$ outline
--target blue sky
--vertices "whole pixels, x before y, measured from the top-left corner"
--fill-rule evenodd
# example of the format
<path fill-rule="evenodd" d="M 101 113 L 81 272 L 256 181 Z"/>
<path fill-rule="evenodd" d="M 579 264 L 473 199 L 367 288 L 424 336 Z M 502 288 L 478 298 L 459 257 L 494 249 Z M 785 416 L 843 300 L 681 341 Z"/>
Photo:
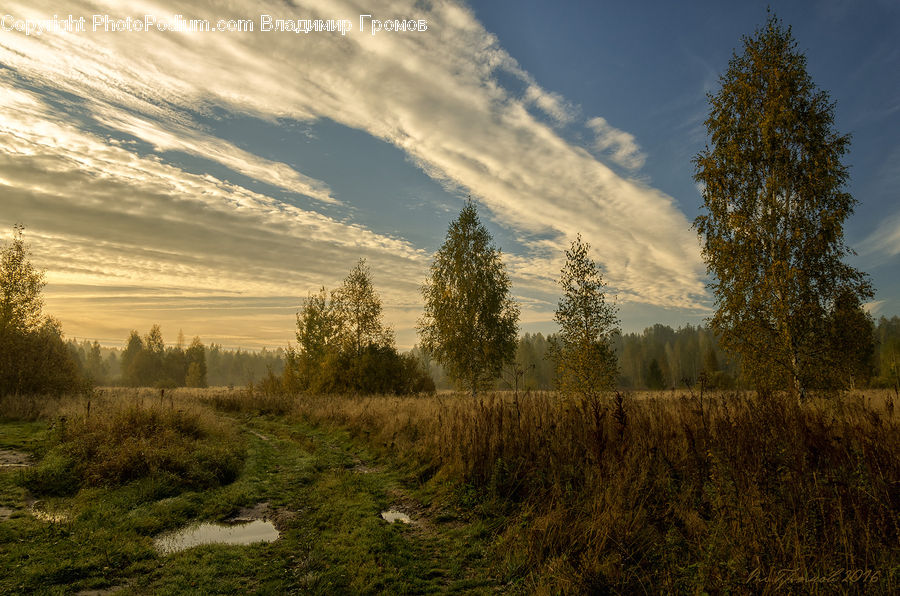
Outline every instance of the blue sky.
<path fill-rule="evenodd" d="M 0 44 L 0 227 L 7 236 L 14 222 L 25 223 L 35 262 L 47 271 L 46 310 L 60 319 L 67 335 L 119 345 L 134 330 L 160 323 L 167 341 L 182 332 L 229 346 L 281 347 L 293 338 L 294 314 L 305 295 L 321 286 L 335 287 L 360 257 L 366 257 L 400 347 L 411 347 L 428 263 L 468 194 L 503 251 L 522 310 L 522 331 L 551 331 L 563 251 L 578 232 L 590 243 L 620 307 L 623 329 L 636 332 L 655 321 L 675 325 L 700 323 L 712 307 L 697 238 L 689 227 L 701 204 L 690 159 L 705 145 L 706 100 L 742 38 L 765 22 L 767 4 L 790 26 L 814 81 L 836 101 L 836 129 L 852 134 L 850 190 L 861 203 L 844 227 L 855 265 L 870 273 L 878 294 L 870 307 L 875 316 L 900 313 L 900 76 L 900 6 L 895 2 L 513 2 L 305 1 L 286 3 L 132 2 L 6 2 Z M 141 18 L 174 21 L 174 17 L 251 20 L 253 32 L 91 31 L 92 15 Z M 287 19 L 348 19 L 354 26 L 349 33 L 259 31 L 264 14 Z M 17 22 L 70 15 L 86 18 L 86 31 L 27 35 L 14 29 Z M 427 31 L 361 33 L 359 14 L 428 21 Z"/>

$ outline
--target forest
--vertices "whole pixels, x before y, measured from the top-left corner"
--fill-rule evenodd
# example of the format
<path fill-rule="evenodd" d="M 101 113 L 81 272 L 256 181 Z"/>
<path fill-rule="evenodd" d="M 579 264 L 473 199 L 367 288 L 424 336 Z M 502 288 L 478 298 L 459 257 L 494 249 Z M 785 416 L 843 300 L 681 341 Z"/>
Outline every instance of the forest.
<path fill-rule="evenodd" d="M 619 367 L 616 387 L 623 390 L 681 389 L 693 383 L 705 372 L 708 388 L 727 389 L 750 386 L 749 380 L 741 377 L 739 360 L 729 356 L 707 327 L 688 325 L 674 329 L 667 325 L 656 324 L 640 333 L 618 333 L 612 341 Z M 101 346 L 98 342 L 70 339 L 65 344 L 79 371 L 97 386 L 131 386 L 140 385 L 166 387 L 187 386 L 240 387 L 261 382 L 271 371 L 278 376 L 282 375 L 290 347 L 256 351 L 225 349 L 214 343 L 204 348 L 206 384 L 189 385 L 185 380 L 187 375 L 164 377 L 164 363 L 157 378 L 141 383 L 122 372 L 123 348 Z M 898 381 L 900 346 L 900 316 L 881 317 L 871 323 L 871 346 L 857 362 L 853 378 L 846 376 L 847 388 L 896 388 Z M 496 383 L 497 389 L 515 389 L 517 373 L 521 390 L 549 390 L 555 387 L 553 366 L 548 354 L 549 338 L 540 333 L 526 333 L 518 337 L 514 362 L 505 367 Z M 439 390 L 451 390 L 456 387 L 439 365 L 416 345 L 410 352 L 428 371 Z M 160 362 L 184 362 L 184 339 L 164 349 L 164 355 Z"/>
<path fill-rule="evenodd" d="M 150 352 L 148 337 L 155 330 L 162 338 L 162 330 L 155 326 L 143 338 L 135 331 L 123 348 L 102 346 L 96 341 L 70 339 L 65 344 L 77 365 L 79 371 L 96 386 L 145 386 L 161 388 L 188 387 L 212 387 L 243 386 L 257 382 L 265 377 L 270 369 L 280 374 L 284 367 L 285 349 L 251 351 L 239 349 L 226 349 L 214 342 L 206 346 L 197 338 L 186 351 L 183 338 L 168 346 L 164 345 L 155 357 L 140 356 L 149 361 L 144 365 L 134 359 L 137 354 L 144 351 Z M 193 380 L 189 383 L 189 366 L 194 360 L 199 365 Z M 189 355 L 192 346 L 194 350 L 193 361 Z M 139 373 L 139 366 L 145 366 L 145 371 Z"/>

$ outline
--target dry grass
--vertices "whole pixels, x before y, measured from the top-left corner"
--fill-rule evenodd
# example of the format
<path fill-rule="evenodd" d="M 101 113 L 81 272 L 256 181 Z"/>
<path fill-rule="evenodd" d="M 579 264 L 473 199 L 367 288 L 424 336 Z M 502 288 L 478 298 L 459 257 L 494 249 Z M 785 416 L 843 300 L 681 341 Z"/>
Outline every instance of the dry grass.
<path fill-rule="evenodd" d="M 81 486 L 120 484 L 141 477 L 163 478 L 175 491 L 227 482 L 240 468 L 242 448 L 235 424 L 213 411 L 296 415 L 317 423 L 338 426 L 406 463 L 420 481 L 445 490 L 437 499 L 451 498 L 494 527 L 492 560 L 506 580 L 534 592 L 643 593 L 647 592 L 830 593 L 834 591 L 892 593 L 899 587 L 900 422 L 891 391 L 868 391 L 808 401 L 801 406 L 782 399 L 761 400 L 749 393 L 648 392 L 594 403 L 566 402 L 554 393 L 491 393 L 474 402 L 469 396 L 442 394 L 428 397 L 268 396 L 252 390 L 107 390 L 49 401 L 3 400 L 0 417 L 18 415 L 54 420 L 51 449 L 27 479 L 35 492 L 64 494 Z M 853 582 L 844 582 L 856 570 L 865 575 Z M 826 582 L 798 583 L 824 577 Z"/>
<path fill-rule="evenodd" d="M 885 591 L 897 585 L 900 494 L 900 442 L 897 416 L 887 409 L 888 392 L 866 392 L 829 399 L 813 399 L 801 407 L 781 399 L 761 401 L 751 394 L 721 393 L 698 396 L 661 392 L 594 404 L 567 403 L 554 394 L 491 394 L 476 402 L 464 396 L 358 398 L 310 396 L 298 400 L 298 413 L 309 419 L 340 425 L 407 459 L 424 480 L 432 476 L 468 487 L 509 515 L 510 523 L 497 538 L 497 553 L 510 580 L 526 577 L 528 589 L 542 591 L 620 591 L 625 592 L 748 589 L 747 579 L 795 569 L 795 578 L 810 578 L 858 569 L 878 573 L 879 584 L 852 584 L 850 590 Z M 777 582 L 750 584 L 754 591 L 779 591 Z M 835 585 L 818 585 L 825 592 Z"/>
<path fill-rule="evenodd" d="M 250 386 L 242 389 L 213 388 L 198 391 L 196 399 L 200 402 L 223 412 L 251 414 L 265 414 L 284 415 L 294 408 L 295 397 L 279 392 L 263 392 Z"/>
<path fill-rule="evenodd" d="M 202 392 L 197 390 L 105 389 L 87 395 L 69 396 L 44 404 L 39 416 L 52 420 L 49 445 L 40 464 L 24 475 L 24 484 L 36 494 L 70 494 L 85 486 L 113 486 L 144 478 L 151 478 L 166 490 L 201 489 L 229 482 L 237 476 L 242 464 L 243 448 L 236 426 L 197 401 Z"/>

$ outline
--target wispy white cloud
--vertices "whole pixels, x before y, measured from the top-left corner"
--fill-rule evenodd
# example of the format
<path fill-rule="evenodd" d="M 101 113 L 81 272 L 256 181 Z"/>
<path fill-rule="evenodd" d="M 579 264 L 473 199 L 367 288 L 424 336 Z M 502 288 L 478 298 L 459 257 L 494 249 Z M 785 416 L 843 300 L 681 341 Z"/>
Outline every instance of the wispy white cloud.
<path fill-rule="evenodd" d="M 325 182 L 308 177 L 283 163 L 271 161 L 252 154 L 239 148 L 230 142 L 204 133 L 193 128 L 178 123 L 157 124 L 147 119 L 116 111 L 108 106 L 93 106 L 94 119 L 99 123 L 114 129 L 134 136 L 152 145 L 157 152 L 178 151 L 219 162 L 232 170 L 257 180 L 331 204 L 341 203 L 332 196 L 332 191 Z"/>
<path fill-rule="evenodd" d="M 295 306 L 306 293 L 322 284 L 335 285 L 359 256 L 369 256 L 375 276 L 383 281 L 397 276 L 401 277 L 386 287 L 385 298 L 399 304 L 416 291 L 427 269 L 427 255 L 403 240 L 370 232 L 363 227 L 297 208 L 207 175 L 192 174 L 152 157 L 140 157 L 93 134 L 74 128 L 32 93 L 5 88 L 0 93 L 0 108 L 6 117 L 0 121 L 0 192 L 3 198 L 3 219 L 27 222 L 36 263 L 46 268 L 51 287 L 68 287 L 70 293 L 49 292 L 48 308 L 73 324 L 68 332 L 85 336 L 87 303 L 102 304 L 97 296 L 128 298 L 119 308 L 119 331 L 142 322 L 139 295 L 149 299 L 143 322 L 189 320 L 197 318 L 183 303 L 173 313 L 157 291 L 163 287 L 165 296 L 205 298 L 231 294 L 275 299 L 284 311 L 283 296 L 296 295 Z M 258 317 L 249 317 L 226 333 L 258 327 Z M 290 338 L 291 317 L 282 324 L 279 344 Z M 265 311 L 265 303 L 255 302 L 255 307 Z M 116 311 L 103 310 L 107 320 Z"/>
<path fill-rule="evenodd" d="M 880 312 L 886 300 L 878 300 L 874 301 L 868 302 L 862 305 L 863 310 L 869 314 L 874 317 Z"/>
<path fill-rule="evenodd" d="M 876 228 L 863 240 L 855 247 L 860 254 L 872 257 L 875 262 L 882 262 L 900 254 L 900 210 L 883 214 Z M 900 187 L 900 146 L 896 146 L 884 155 L 882 164 L 878 171 L 876 191 L 886 197 L 896 196 L 898 187 Z"/>
<path fill-rule="evenodd" d="M 669 307 L 694 308 L 705 298 L 699 249 L 686 217 L 665 194 L 637 181 L 621 177 L 587 151 L 564 140 L 554 126 L 572 122 L 575 110 L 559 95 L 541 88 L 478 22 L 471 11 L 455 2 L 415 3 L 398 1 L 379 3 L 381 15 L 428 19 L 427 32 L 399 34 L 173 33 L 48 34 L 38 38 L 0 32 L 0 61 L 12 72 L 1 83 L 7 90 L 26 80 L 30 86 L 83 98 L 79 107 L 104 126 L 143 139 L 161 151 L 177 150 L 213 159 L 242 174 L 328 203 L 335 200 L 329 186 L 279 162 L 253 155 L 233 141 L 197 128 L 192 115 L 213 107 L 269 120 L 308 121 L 327 118 L 398 146 L 431 177 L 477 198 L 494 220 L 516 232 L 525 249 L 509 257 L 520 294 L 550 293 L 563 250 L 579 231 L 591 243 L 620 299 Z M 376 251 L 383 263 L 370 259 L 375 274 L 383 280 L 388 306 L 415 304 L 428 257 L 404 240 L 377 234 L 358 224 L 342 223 L 207 176 L 198 176 L 101 138 L 58 117 L 36 96 L 27 96 L 3 122 L 7 127 L 1 176 L 11 206 L 36 218 L 59 238 L 59 249 L 72 262 L 110 262 L 109 275 L 144 285 L 175 285 L 193 279 L 202 287 L 238 286 L 270 296 L 289 279 L 293 287 L 314 286 L 341 276 L 333 264 L 365 251 Z M 161 1 L 153 3 L 39 1 L 9 4 L 5 11 L 24 17 L 96 13 L 258 18 L 261 13 L 351 19 L 374 12 L 368 2 L 309 0 L 281 6 L 245 0 L 230 3 L 227 16 L 214 3 Z M 597 135 L 596 149 L 627 169 L 639 169 L 645 158 L 633 136 L 595 117 L 587 124 Z M 517 96 L 500 85 L 500 72 L 525 83 L 525 96 Z M 72 178 L 64 184 L 46 183 L 46 175 L 55 173 Z M 545 123 L 528 110 L 534 106 L 551 118 Z"/>
<path fill-rule="evenodd" d="M 613 127 L 602 117 L 596 117 L 587 121 L 587 126 L 592 129 L 596 136 L 593 146 L 598 153 L 609 153 L 612 160 L 621 166 L 634 170 L 641 168 L 645 164 L 646 156 L 641 150 L 634 136 L 631 134 Z"/>
<path fill-rule="evenodd" d="M 575 109 L 559 94 L 547 91 L 541 88 L 537 84 L 531 83 L 528 87 L 525 94 L 525 102 L 532 103 L 538 107 L 556 122 L 562 124 L 571 122 L 574 118 Z"/>
<path fill-rule="evenodd" d="M 880 255 L 883 257 L 893 257 L 900 254 L 900 213 L 885 217 L 871 234 L 859 244 L 858 250 L 861 254 L 868 255 Z"/>

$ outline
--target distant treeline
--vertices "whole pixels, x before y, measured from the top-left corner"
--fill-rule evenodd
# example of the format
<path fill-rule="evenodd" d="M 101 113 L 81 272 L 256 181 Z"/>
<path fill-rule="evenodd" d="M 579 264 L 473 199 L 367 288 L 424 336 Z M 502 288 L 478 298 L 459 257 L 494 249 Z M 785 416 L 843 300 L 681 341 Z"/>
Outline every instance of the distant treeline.
<path fill-rule="evenodd" d="M 752 389 L 751 381 L 743 377 L 739 360 L 728 356 L 711 330 L 702 326 L 687 326 L 674 330 L 668 326 L 657 324 L 644 330 L 641 334 L 632 333 L 616 336 L 614 343 L 620 368 L 619 387 L 629 389 L 659 389 L 683 386 L 703 380 L 708 387 L 721 389 L 736 388 Z M 900 317 L 894 316 L 890 318 L 881 317 L 876 324 L 873 320 L 868 331 L 860 330 L 860 347 L 855 351 L 848 351 L 840 368 L 845 377 L 842 381 L 844 388 L 875 387 L 897 387 L 900 374 Z M 833 366 L 829 362 L 822 366 Z"/>
<path fill-rule="evenodd" d="M 100 385 L 190 386 L 189 380 L 197 386 L 244 386 L 262 381 L 270 374 L 281 375 L 284 369 L 286 350 L 282 349 L 254 351 L 225 349 L 214 342 L 206 347 L 196 339 L 188 348 L 180 334 L 176 344 L 160 351 L 156 333 L 152 331 L 142 338 L 134 331 L 124 349 L 101 347 L 98 342 L 68 340 L 67 345 L 83 376 Z M 706 327 L 689 325 L 675 329 L 666 325 L 656 324 L 640 333 L 619 334 L 613 339 L 619 366 L 618 387 L 624 389 L 664 389 L 698 382 L 703 374 L 707 388 L 751 387 L 741 376 L 739 362 L 728 357 L 711 331 Z M 900 316 L 882 317 L 873 326 L 873 344 L 868 357 L 856 364 L 857 375 L 851 380 L 854 386 L 892 388 L 897 384 L 900 371 Z M 515 365 L 506 367 L 496 388 L 551 389 L 555 387 L 553 362 L 547 357 L 550 336 L 527 333 L 518 339 Z M 417 346 L 408 353 L 417 359 L 430 374 L 439 389 L 453 389 L 454 385 L 438 364 Z M 191 380 L 188 368 L 202 354 L 205 367 L 205 384 L 199 384 L 198 369 Z M 123 372 L 123 357 L 130 365 L 131 373 Z M 141 343 L 143 355 L 135 357 L 138 339 Z"/>
<path fill-rule="evenodd" d="M 728 358 L 710 330 L 701 326 L 687 326 L 676 329 L 660 324 L 656 324 L 640 333 L 615 334 L 612 342 L 618 362 L 619 371 L 617 385 L 620 389 L 663 389 L 695 382 L 705 372 L 708 385 L 722 388 L 735 386 L 739 366 Z M 520 336 L 516 357 L 515 368 L 508 367 L 499 383 L 498 388 L 515 387 L 517 376 L 519 389 L 554 389 L 554 368 L 548 353 L 553 335 L 546 337 L 539 333 Z"/>
<path fill-rule="evenodd" d="M 689 325 L 675 329 L 666 325 L 656 324 L 639 333 L 617 334 L 613 341 L 619 367 L 618 388 L 623 389 L 664 389 L 698 383 L 702 378 L 707 388 L 752 388 L 752 383 L 742 377 L 739 361 L 728 356 L 711 330 L 703 326 Z M 849 373 L 845 383 L 847 387 L 869 387 L 892 388 L 898 385 L 900 373 L 900 316 L 882 317 L 872 324 L 872 341 L 869 349 L 855 356 L 848 354 L 847 369 Z M 517 386 L 521 389 L 554 389 L 553 363 L 547 358 L 550 336 L 527 333 L 519 338 L 515 366 L 506 368 L 496 387 L 505 389 Z M 417 347 L 412 352 L 426 363 L 439 388 L 451 388 L 452 384 L 437 364 L 430 361 Z"/>
<path fill-rule="evenodd" d="M 688 325 L 677 329 L 661 324 L 656 324 L 640 333 L 615 334 L 612 341 L 618 363 L 619 373 L 616 385 L 621 389 L 664 389 L 696 382 L 704 372 L 707 386 L 723 388 L 735 386 L 739 379 L 739 365 L 729 359 L 711 331 L 705 327 Z M 531 334 L 527 333 L 519 338 L 514 365 L 506 367 L 496 387 L 502 389 L 513 388 L 537 390 L 555 389 L 554 366 L 549 354 L 553 335 Z M 429 362 L 429 369 L 439 388 L 449 388 L 453 386 L 438 365 Z M 423 358 L 421 351 L 416 348 L 413 352 Z"/>
<path fill-rule="evenodd" d="M 193 386 L 243 386 L 260 381 L 271 371 L 280 375 L 284 365 L 284 350 L 280 348 L 273 351 L 265 348 L 257 352 L 240 349 L 228 350 L 215 343 L 206 346 L 196 337 L 187 348 L 181 332 L 175 346 L 165 346 L 158 326 L 154 326 L 148 334 L 142 337 L 134 330 L 123 348 L 102 347 L 98 342 L 69 340 L 66 345 L 82 376 L 97 385 L 153 386 L 160 387 Z"/>
<path fill-rule="evenodd" d="M 262 381 L 270 374 L 282 375 L 286 351 L 280 348 L 255 352 L 241 349 L 231 350 L 214 343 L 206 347 L 196 339 L 187 349 L 181 335 L 175 344 L 160 351 L 156 333 L 150 333 L 142 338 L 134 331 L 124 349 L 102 347 L 96 342 L 69 340 L 67 346 L 83 375 L 99 385 L 191 386 L 189 380 L 197 386 L 244 386 Z M 698 382 L 703 374 L 707 388 L 751 387 L 741 376 L 739 362 L 728 357 L 711 331 L 706 327 L 689 325 L 675 329 L 666 325 L 656 324 L 640 333 L 619 334 L 613 339 L 619 366 L 618 387 L 624 389 L 664 389 Z M 873 344 L 868 357 L 856 364 L 857 375 L 852 380 L 854 387 L 895 387 L 900 369 L 900 316 L 889 318 L 881 317 L 873 326 Z M 555 387 L 553 362 L 547 357 L 550 336 L 527 333 L 518 339 L 515 365 L 506 367 L 496 388 L 551 389 Z M 430 374 L 439 389 L 453 389 L 454 385 L 438 364 L 417 346 L 408 353 L 417 359 Z M 189 379 L 189 367 L 202 354 L 206 372 L 205 384 L 198 384 L 197 370 L 193 379 Z M 135 356 L 138 339 L 142 347 L 142 356 Z M 123 359 L 131 365 L 123 373 Z"/>

